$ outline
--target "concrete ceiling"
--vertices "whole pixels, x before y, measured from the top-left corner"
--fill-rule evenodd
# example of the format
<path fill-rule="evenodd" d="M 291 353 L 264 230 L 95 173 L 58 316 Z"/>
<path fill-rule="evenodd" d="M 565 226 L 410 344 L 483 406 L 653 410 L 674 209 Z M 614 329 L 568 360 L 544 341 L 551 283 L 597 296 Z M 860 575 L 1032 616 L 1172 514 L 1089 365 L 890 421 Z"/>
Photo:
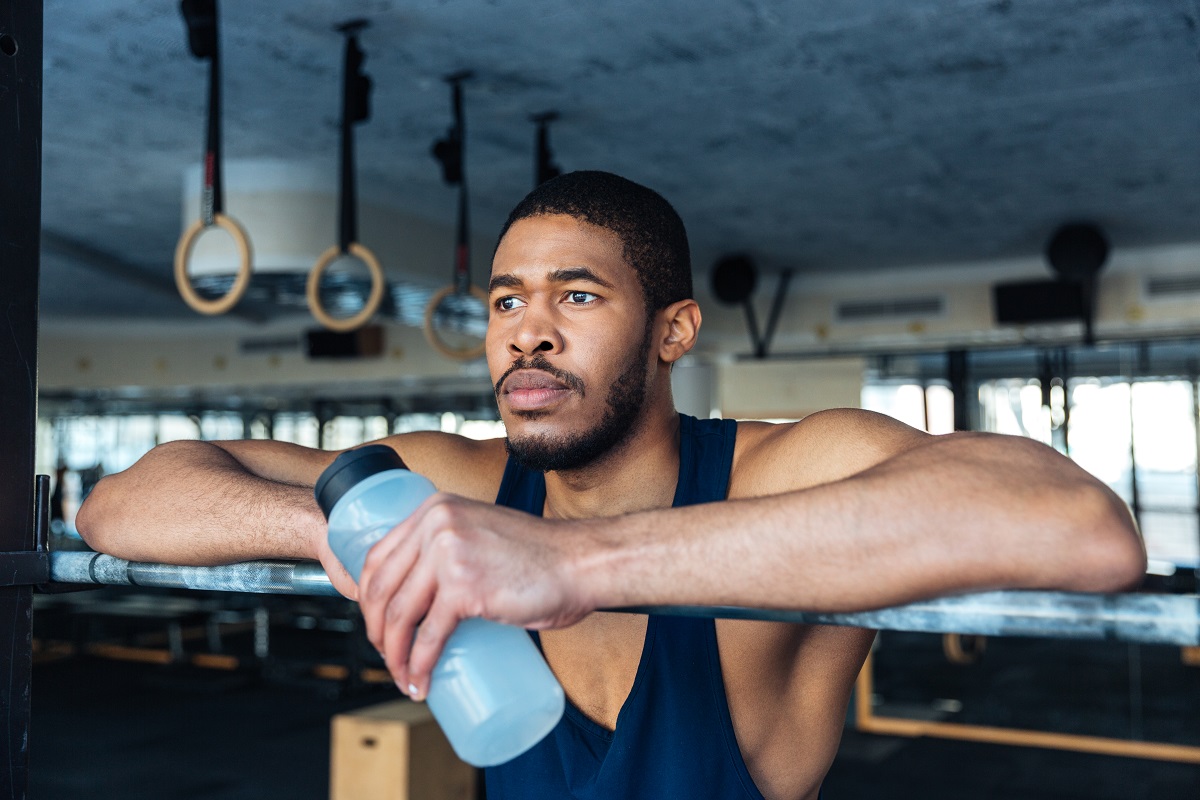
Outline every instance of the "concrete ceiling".
<path fill-rule="evenodd" d="M 690 227 L 698 272 L 724 251 L 749 251 L 768 269 L 834 270 L 991 259 L 1037 253 L 1057 223 L 1083 217 L 1101 222 L 1117 247 L 1200 240 L 1200 0 L 840 0 L 833 2 L 690 0 L 572 3 L 550 0 L 406 2 L 383 0 L 241 0 L 221 4 L 226 159 L 273 157 L 330 164 L 336 156 L 342 46 L 334 24 L 359 15 L 373 22 L 361 39 L 375 84 L 372 120 L 357 130 L 361 192 L 402 211 L 450 225 L 456 194 L 443 184 L 428 148 L 450 122 L 445 73 L 471 67 L 478 77 L 467 85 L 468 159 L 476 231 L 491 233 L 531 184 L 533 128 L 528 113 L 554 108 L 563 114 L 551 131 L 557 159 L 566 169 L 604 168 L 648 184 L 672 200 Z M 170 288 L 170 259 L 180 231 L 181 174 L 202 152 L 207 64 L 191 58 L 174 0 L 46 0 L 43 224 L 51 238 L 43 258 L 43 313 L 48 317 L 191 316 Z"/>

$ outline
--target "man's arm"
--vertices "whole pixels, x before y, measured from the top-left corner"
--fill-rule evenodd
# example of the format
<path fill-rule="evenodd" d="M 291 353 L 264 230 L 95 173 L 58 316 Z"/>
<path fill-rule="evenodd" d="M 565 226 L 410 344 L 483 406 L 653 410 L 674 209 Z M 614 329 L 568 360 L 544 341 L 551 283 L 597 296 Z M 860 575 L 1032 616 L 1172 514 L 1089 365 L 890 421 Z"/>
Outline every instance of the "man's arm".
<path fill-rule="evenodd" d="M 314 541 L 322 528 L 321 514 L 313 499 L 311 487 L 322 469 L 336 454 L 285 443 L 257 441 L 235 442 L 175 441 L 155 447 L 129 469 L 101 479 L 81 507 L 76 521 L 81 535 L 94 549 L 133 560 L 200 565 L 208 565 L 268 557 L 315 558 Z"/>
<path fill-rule="evenodd" d="M 1144 573 L 1145 554 L 1127 508 L 1108 488 L 1050 448 L 1024 439 L 982 433 L 930 437 L 880 415 L 843 410 L 816 415 L 795 426 L 779 426 L 760 436 L 736 462 L 732 501 L 593 520 L 548 521 L 437 495 L 370 553 L 362 584 L 362 603 L 370 635 L 400 684 L 414 683 L 420 696 L 427 688 L 428 673 L 458 619 L 476 615 L 539 629 L 571 624 L 595 609 L 633 605 L 686 604 L 849 611 L 892 605 L 939 594 L 1001 587 L 1112 591 L 1135 585 Z"/>
<path fill-rule="evenodd" d="M 222 442 L 176 441 L 155 447 L 126 471 L 102 478 L 80 509 L 76 522 L 81 535 L 94 549 L 127 559 L 191 565 L 215 565 L 260 558 L 319 558 L 338 588 L 351 597 L 357 590 L 326 547 L 326 523 L 311 492 L 318 475 L 338 454 L 266 439 Z M 494 494 L 503 465 L 503 446 L 435 432 L 397 435 L 380 441 L 396 449 L 409 467 L 429 477 L 440 489 L 482 499 Z"/>
<path fill-rule="evenodd" d="M 678 603 L 729 604 L 822 611 L 851 611 L 895 605 L 935 595 L 1000 588 L 1114 591 L 1134 586 L 1144 577 L 1145 553 L 1128 508 L 1108 487 L 1050 448 L 1025 438 L 978 433 L 927 436 L 880 415 L 841 411 L 816 416 L 766 442 L 745 467 L 760 479 L 726 503 L 680 509 L 667 518 L 634 514 L 611 526 L 591 525 L 591 540 L 576 556 L 599 605 Z M 789 476 L 803 470 L 805 489 L 784 490 Z M 703 559 L 723 565 L 721 570 L 699 568 Z"/>

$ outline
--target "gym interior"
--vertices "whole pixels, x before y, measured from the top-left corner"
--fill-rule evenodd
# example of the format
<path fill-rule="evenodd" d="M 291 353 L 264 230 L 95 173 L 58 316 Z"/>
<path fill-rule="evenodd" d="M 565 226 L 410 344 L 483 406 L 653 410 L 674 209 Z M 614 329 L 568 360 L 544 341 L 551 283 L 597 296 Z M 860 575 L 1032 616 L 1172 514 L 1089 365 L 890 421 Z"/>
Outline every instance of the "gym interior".
<path fill-rule="evenodd" d="M 989 629 L 966 615 L 915 625 L 883 623 L 857 682 L 823 798 L 1200 798 L 1200 109 L 1200 4 L 1192 0 L 914 0 L 910 2 L 479 2 L 127 0 L 10 0 L 0 8 L 0 284 L 9 332 L 0 345 L 0 497 L 8 678 L 6 775 L 14 799 L 482 798 L 480 773 L 454 758 L 425 710 L 399 694 L 352 601 L 325 590 L 192 584 L 145 578 L 54 577 L 55 560 L 89 552 L 74 523 L 80 504 L 102 477 L 128 468 L 154 446 L 177 440 L 270 439 L 338 451 L 393 434 L 437 430 L 482 440 L 506 435 L 482 349 L 491 258 L 508 211 L 535 186 L 570 170 L 608 170 L 660 191 L 686 222 L 703 333 L 670 376 L 676 408 L 696 417 L 791 422 L 828 408 L 866 408 L 936 435 L 975 430 L 1032 438 L 1071 458 L 1127 502 L 1144 540 L 1148 568 L 1140 588 L 1090 609 L 1062 595 L 1052 613 Z M 1119 609 L 1160 603 L 1136 626 Z"/>

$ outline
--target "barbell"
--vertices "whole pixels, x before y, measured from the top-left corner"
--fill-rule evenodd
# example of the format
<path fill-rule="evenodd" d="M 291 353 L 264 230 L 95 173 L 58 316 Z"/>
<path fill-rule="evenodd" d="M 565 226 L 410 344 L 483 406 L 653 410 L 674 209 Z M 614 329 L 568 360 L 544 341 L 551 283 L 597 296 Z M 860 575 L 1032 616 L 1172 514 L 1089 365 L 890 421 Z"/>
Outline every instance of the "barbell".
<path fill-rule="evenodd" d="M 721 606 L 650 606 L 609 609 L 625 612 L 847 626 L 898 631 L 1116 641 L 1187 646 L 1200 646 L 1200 595 L 1146 593 L 1101 594 L 1048 591 L 1011 590 L 985 592 L 925 600 L 894 607 L 847 613 L 834 613 Z M 179 566 L 128 561 L 104 554 L 89 552 L 51 552 L 50 573 L 52 584 L 115 585 L 310 596 L 340 596 L 319 564 L 311 561 L 261 560 L 214 567 Z"/>

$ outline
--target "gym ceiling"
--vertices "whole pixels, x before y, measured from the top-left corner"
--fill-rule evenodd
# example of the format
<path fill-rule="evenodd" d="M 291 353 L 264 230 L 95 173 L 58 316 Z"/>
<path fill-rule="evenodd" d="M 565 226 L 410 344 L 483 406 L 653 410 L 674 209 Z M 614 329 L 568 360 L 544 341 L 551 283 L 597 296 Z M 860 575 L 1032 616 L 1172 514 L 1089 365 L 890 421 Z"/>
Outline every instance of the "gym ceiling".
<path fill-rule="evenodd" d="M 226 0 L 221 6 L 225 159 L 274 158 L 333 167 L 337 153 L 342 41 L 333 26 L 355 16 L 371 20 L 361 39 L 374 85 L 371 120 L 356 130 L 361 195 L 452 228 L 456 197 L 428 150 L 451 122 L 445 74 L 469 67 L 476 75 L 465 87 L 473 227 L 492 232 L 533 181 L 533 113 L 555 108 L 562 116 L 550 129 L 555 156 L 564 169 L 604 168 L 646 183 L 669 197 L 689 225 L 698 272 L 724 252 L 747 251 L 767 270 L 827 271 L 995 259 L 1039 253 L 1052 229 L 1068 219 L 1095 219 L 1118 247 L 1197 241 L 1200 232 L 1200 0 L 841 0 L 834 2 L 691 0 L 576 3 L 542 0 L 427 2 Z M 42 312 L 45 317 L 177 317 L 188 313 L 167 288 L 181 217 L 182 170 L 199 162 L 203 146 L 207 64 L 192 58 L 175 0 L 46 0 Z"/>

